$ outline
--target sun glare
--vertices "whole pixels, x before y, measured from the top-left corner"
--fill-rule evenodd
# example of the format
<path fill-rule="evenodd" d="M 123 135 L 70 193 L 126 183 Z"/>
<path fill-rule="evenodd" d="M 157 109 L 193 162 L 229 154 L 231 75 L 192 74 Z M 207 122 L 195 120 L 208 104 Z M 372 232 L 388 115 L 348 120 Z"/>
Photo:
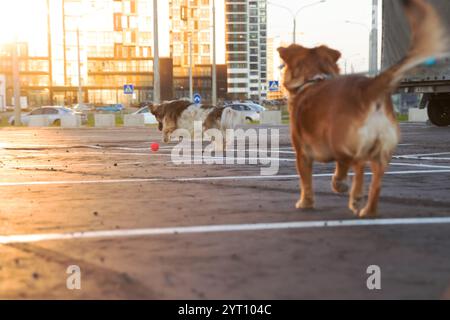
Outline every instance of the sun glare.
<path fill-rule="evenodd" d="M 5 43 L 12 42 L 17 37 L 18 41 L 27 41 L 32 46 L 46 41 L 46 10 L 46 1 L 26 0 L 16 0 L 12 1 L 6 0 L 1 0 L 0 3 L 7 2 L 2 8 L 5 8 L 0 11 L 0 43 Z"/>

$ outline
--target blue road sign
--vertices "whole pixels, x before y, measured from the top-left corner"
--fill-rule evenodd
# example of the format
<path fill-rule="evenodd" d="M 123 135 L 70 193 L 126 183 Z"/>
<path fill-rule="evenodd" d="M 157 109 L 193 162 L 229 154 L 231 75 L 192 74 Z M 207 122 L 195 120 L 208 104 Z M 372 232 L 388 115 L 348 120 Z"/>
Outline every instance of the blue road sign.
<path fill-rule="evenodd" d="M 194 94 L 193 98 L 193 102 L 196 104 L 200 104 L 202 100 L 201 95 L 197 93 L 195 94 Z"/>
<path fill-rule="evenodd" d="M 272 92 L 279 92 L 280 90 L 280 88 L 279 81 L 269 81 L 269 91 Z"/>
<path fill-rule="evenodd" d="M 124 94 L 134 94 L 134 85 L 130 84 L 127 84 L 123 86 L 124 92 Z"/>

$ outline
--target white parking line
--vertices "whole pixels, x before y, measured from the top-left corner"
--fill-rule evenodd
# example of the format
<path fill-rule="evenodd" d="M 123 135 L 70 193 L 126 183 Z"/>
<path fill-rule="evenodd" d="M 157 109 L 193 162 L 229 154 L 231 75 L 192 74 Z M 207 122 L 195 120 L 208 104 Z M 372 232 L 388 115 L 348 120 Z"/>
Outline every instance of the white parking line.
<path fill-rule="evenodd" d="M 398 157 L 417 157 L 428 156 L 432 156 L 449 155 L 450 153 L 450 152 L 441 152 L 439 153 L 434 153 L 418 154 L 412 154 L 402 155 L 398 155 Z"/>
<path fill-rule="evenodd" d="M 291 222 L 270 223 L 217 225 L 159 228 L 128 229 L 120 230 L 80 231 L 82 232 L 64 233 L 32 234 L 12 235 L 6 235 L 0 236 L 0 244 L 27 243 L 46 241 L 88 239 L 138 237 L 164 235 L 191 234 L 219 233 L 230 232 L 266 231 L 296 229 L 326 228 L 349 227 L 391 226 L 431 225 L 442 224 L 450 224 L 450 217 L 436 217 L 434 218 L 414 218 L 392 219 L 366 220 L 343 220 L 321 221 Z"/>
<path fill-rule="evenodd" d="M 407 157 L 403 156 L 396 156 L 393 158 L 397 159 L 402 160 L 400 159 L 411 160 L 433 160 L 431 161 L 440 160 L 446 160 L 444 161 L 450 160 L 450 158 L 444 157 L 428 157 L 422 156 L 418 157 L 408 156 Z"/>
<path fill-rule="evenodd" d="M 103 163 L 83 163 L 61 164 L 47 164 L 25 165 L 6 165 L 2 168 L 13 169 L 25 169 L 60 168 L 86 167 L 105 167 L 114 165 L 117 166 L 128 166 L 145 164 L 145 162 L 127 162 L 107 163 L 101 162 Z M 413 167 L 422 168 L 445 169 L 450 169 L 450 166 L 432 165 L 423 164 L 403 163 L 390 163 L 391 166 L 398 166 Z M 270 158 L 245 158 L 248 160 L 267 160 Z M 209 157 L 205 157 L 204 159 L 213 160 L 221 160 L 222 158 Z M 167 161 L 161 161 L 157 162 L 153 161 L 148 164 L 163 163 L 167 163 Z M 278 160 L 295 162 L 295 160 L 291 159 L 276 159 Z M 242 160 L 244 158 L 238 158 Z M 178 166 L 181 168 L 183 166 Z"/>
<path fill-rule="evenodd" d="M 423 164 L 402 163 L 390 163 L 391 166 L 401 166 L 418 167 L 440 169 L 450 169 L 450 166 L 433 165 Z"/>
<path fill-rule="evenodd" d="M 82 164 L 84 163 L 64 164 L 53 164 L 55 165 L 48 164 L 44 164 L 38 165 L 40 164 L 32 165 L 8 165 L 3 167 L 3 168 L 14 169 L 35 169 L 58 168 L 70 168 L 68 169 L 75 167 L 96 167 L 94 166 L 104 167 L 117 165 L 118 166 L 126 166 L 139 165 L 144 163 L 142 162 L 126 162 L 122 163 L 88 163 Z M 167 162 L 162 162 L 165 163 Z"/>
<path fill-rule="evenodd" d="M 298 179 L 298 175 L 286 175 L 264 176 L 259 175 L 257 176 L 227 176 L 205 177 L 193 177 L 165 178 L 121 179 L 87 180 L 74 180 L 52 181 L 35 181 L 13 182 L 0 182 L 0 187 L 23 186 L 56 185 L 76 185 L 99 184 L 135 183 L 158 182 L 189 182 L 212 181 L 246 180 L 281 180 Z M 386 172 L 386 175 L 410 175 L 425 174 L 450 173 L 450 170 L 420 170 L 416 171 L 394 171 Z M 313 177 L 329 177 L 333 176 L 333 173 L 326 173 L 322 174 L 314 174 Z M 368 172 L 364 175 L 372 176 L 372 173 Z"/>

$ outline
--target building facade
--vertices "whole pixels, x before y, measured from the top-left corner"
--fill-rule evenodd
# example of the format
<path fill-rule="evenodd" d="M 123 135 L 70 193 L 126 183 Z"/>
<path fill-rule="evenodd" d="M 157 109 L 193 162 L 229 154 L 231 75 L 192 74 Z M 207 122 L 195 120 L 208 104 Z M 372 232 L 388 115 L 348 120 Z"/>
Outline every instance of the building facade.
<path fill-rule="evenodd" d="M 123 84 L 133 84 L 135 88 L 135 93 L 132 100 L 150 100 L 153 85 L 152 30 L 152 4 L 145 0 L 106 0 L 101 1 L 87 0 L 51 0 L 50 8 L 52 61 L 54 92 L 54 102 L 68 104 L 77 102 L 78 98 L 77 93 L 80 79 L 83 90 L 82 100 L 92 103 L 128 103 L 130 98 L 123 93 Z M 78 78 L 78 63 L 80 63 L 81 76 Z"/>
<path fill-rule="evenodd" d="M 45 9 L 45 31 L 40 34 L 30 31 L 38 40 L 36 44 L 32 38 L 19 43 L 21 95 L 26 97 L 29 107 L 49 104 L 69 105 L 79 102 L 79 83 L 81 83 L 83 101 L 97 104 L 130 103 L 130 97 L 123 94 L 123 85 L 132 83 L 135 87 L 135 93 L 132 100 L 139 101 L 151 100 L 153 87 L 152 29 L 152 19 L 151 2 L 144 0 L 37 0 Z M 6 104 L 11 104 L 13 91 L 12 84 L 11 45 L 3 45 L 0 49 L 0 73 L 6 76 Z"/>
<path fill-rule="evenodd" d="M 189 78 L 190 68 L 192 68 L 193 85 L 193 93 L 200 94 L 204 102 L 209 103 L 212 101 L 212 59 L 213 50 L 212 45 L 213 41 L 212 18 L 212 0 L 169 0 L 170 38 L 170 47 L 171 57 L 173 61 L 173 72 L 174 98 L 188 98 L 190 95 L 190 80 Z M 223 82 L 226 81 L 226 74 L 223 73 L 224 65 L 217 65 L 217 77 L 218 99 L 226 99 L 226 89 L 224 90 Z"/>
<path fill-rule="evenodd" d="M 258 100 L 266 98 L 267 92 L 267 0 L 226 0 L 226 53 L 228 69 L 228 94 L 231 99 L 249 99 Z"/>
<path fill-rule="evenodd" d="M 25 33 L 25 37 L 18 42 L 20 66 L 21 96 L 25 99 L 29 108 L 45 105 L 70 105 L 78 103 L 80 99 L 85 103 L 102 104 L 131 104 L 153 100 L 153 8 L 151 0 L 33 0 L 40 9 L 36 14 L 36 22 L 33 21 L 33 29 Z M 171 58 L 161 58 L 160 68 L 161 80 L 164 100 L 189 97 L 189 82 L 190 48 L 192 48 L 192 56 L 194 92 L 200 94 L 205 102 L 211 102 L 212 79 L 212 0 L 170 0 L 169 4 L 170 16 L 170 44 Z M 2 44 L 0 48 L 0 105 L 12 105 L 13 91 L 11 45 Z M 217 65 L 218 97 L 225 100 L 227 89 L 223 84 L 228 80 L 223 65 Z M 135 89 L 134 95 L 125 95 L 122 87 L 126 84 L 133 84 Z"/>

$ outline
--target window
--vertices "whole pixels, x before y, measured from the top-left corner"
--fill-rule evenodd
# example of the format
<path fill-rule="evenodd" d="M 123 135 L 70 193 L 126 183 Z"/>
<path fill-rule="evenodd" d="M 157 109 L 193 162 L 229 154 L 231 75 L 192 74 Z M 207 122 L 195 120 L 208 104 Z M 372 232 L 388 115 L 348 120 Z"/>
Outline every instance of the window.
<path fill-rule="evenodd" d="M 43 113 L 43 114 L 48 115 L 53 115 L 58 114 L 58 110 L 53 108 L 44 108 L 42 109 Z"/>
<path fill-rule="evenodd" d="M 37 109 L 36 109 L 31 112 L 30 115 L 42 115 L 43 113 L 43 109 L 41 108 Z"/>

